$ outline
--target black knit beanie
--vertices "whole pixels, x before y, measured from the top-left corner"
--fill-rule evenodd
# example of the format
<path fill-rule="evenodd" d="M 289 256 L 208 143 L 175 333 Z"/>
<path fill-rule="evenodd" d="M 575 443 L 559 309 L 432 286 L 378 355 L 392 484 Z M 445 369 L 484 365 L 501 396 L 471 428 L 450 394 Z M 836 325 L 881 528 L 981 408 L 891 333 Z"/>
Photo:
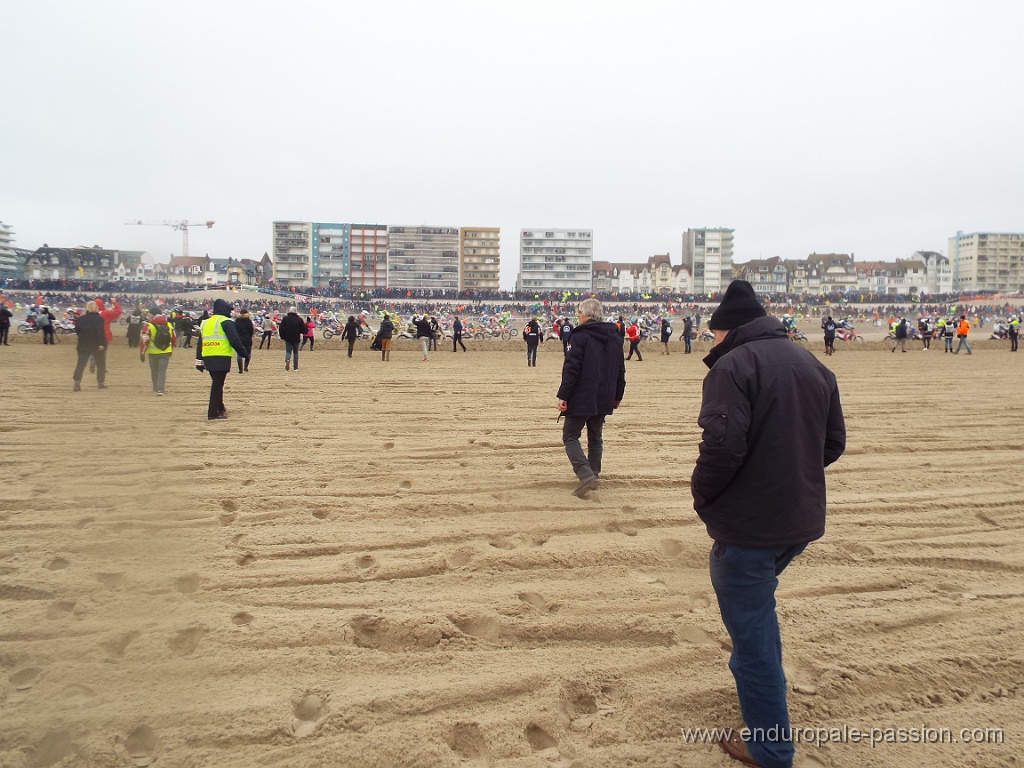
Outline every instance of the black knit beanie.
<path fill-rule="evenodd" d="M 734 280 L 729 285 L 719 306 L 712 315 L 709 322 L 709 328 L 713 330 L 731 330 L 767 314 L 761 305 L 751 284 L 743 280 Z"/>

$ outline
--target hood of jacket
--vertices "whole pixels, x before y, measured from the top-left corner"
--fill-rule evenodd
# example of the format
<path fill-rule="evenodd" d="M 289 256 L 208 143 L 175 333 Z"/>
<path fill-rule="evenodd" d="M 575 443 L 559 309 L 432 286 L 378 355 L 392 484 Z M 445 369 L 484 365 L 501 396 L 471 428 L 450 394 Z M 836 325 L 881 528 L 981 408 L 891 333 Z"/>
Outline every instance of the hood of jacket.
<path fill-rule="evenodd" d="M 712 368 L 716 362 L 735 348 L 749 342 L 764 339 L 787 337 L 787 333 L 781 322 L 773 316 L 761 317 L 732 329 L 721 343 L 715 345 L 703 360 L 708 368 Z"/>
<path fill-rule="evenodd" d="M 103 300 L 99 298 L 98 297 L 95 301 L 98 311 L 103 311 L 105 308 L 105 304 Z"/>
<path fill-rule="evenodd" d="M 602 340 L 605 345 L 609 344 L 621 346 L 621 339 L 615 323 L 590 320 L 573 329 L 572 334 L 581 333 Z"/>
<path fill-rule="evenodd" d="M 218 299 L 214 302 L 213 313 L 214 314 L 230 317 L 232 308 L 230 304 L 225 299 Z"/>
<path fill-rule="evenodd" d="M 166 316 L 159 314 L 149 318 L 148 322 L 149 322 L 155 325 L 166 325 L 168 322 Z"/>

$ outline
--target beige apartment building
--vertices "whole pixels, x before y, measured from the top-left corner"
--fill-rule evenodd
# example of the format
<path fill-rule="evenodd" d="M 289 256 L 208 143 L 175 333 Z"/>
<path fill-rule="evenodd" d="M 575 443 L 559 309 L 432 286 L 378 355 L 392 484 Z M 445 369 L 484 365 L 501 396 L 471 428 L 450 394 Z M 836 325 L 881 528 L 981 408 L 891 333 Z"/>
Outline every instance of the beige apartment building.
<path fill-rule="evenodd" d="M 734 230 L 726 228 L 688 229 L 682 236 L 682 264 L 690 275 L 693 293 L 712 294 L 724 291 L 733 279 L 733 250 Z"/>
<path fill-rule="evenodd" d="M 500 227 L 463 227 L 460 231 L 460 279 L 459 284 L 460 290 L 499 290 L 500 254 Z"/>
<path fill-rule="evenodd" d="M 949 239 L 948 257 L 952 270 L 952 286 L 954 291 L 988 291 L 1011 292 L 1024 291 L 1024 233 L 969 233 L 957 232 L 956 236 Z"/>

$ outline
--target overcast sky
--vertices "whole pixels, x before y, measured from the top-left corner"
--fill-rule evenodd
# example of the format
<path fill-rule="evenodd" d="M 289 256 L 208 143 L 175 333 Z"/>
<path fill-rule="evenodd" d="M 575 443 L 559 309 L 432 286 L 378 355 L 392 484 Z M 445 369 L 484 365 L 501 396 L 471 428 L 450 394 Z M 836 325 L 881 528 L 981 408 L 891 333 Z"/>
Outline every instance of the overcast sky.
<path fill-rule="evenodd" d="M 736 261 L 776 255 L 799 259 L 812 252 L 853 252 L 858 260 L 894 260 L 918 250 L 947 251 L 947 238 L 962 231 L 1024 231 L 1024 44 L 1024 4 L 1017 0 L 652 2 L 432 0 L 329 2 L 229 0 L 196 2 L 0 0 L 0 220 L 14 227 L 17 247 L 93 245 L 148 251 L 161 261 L 181 252 L 181 234 L 166 226 L 125 226 L 126 220 L 216 220 L 213 229 L 191 229 L 190 251 L 215 257 L 257 258 L 271 249 L 272 220 L 502 227 L 502 287 L 514 286 L 520 228 L 593 228 L 595 260 L 638 261 L 666 251 L 679 263 L 682 233 L 689 227 L 734 227 Z"/>

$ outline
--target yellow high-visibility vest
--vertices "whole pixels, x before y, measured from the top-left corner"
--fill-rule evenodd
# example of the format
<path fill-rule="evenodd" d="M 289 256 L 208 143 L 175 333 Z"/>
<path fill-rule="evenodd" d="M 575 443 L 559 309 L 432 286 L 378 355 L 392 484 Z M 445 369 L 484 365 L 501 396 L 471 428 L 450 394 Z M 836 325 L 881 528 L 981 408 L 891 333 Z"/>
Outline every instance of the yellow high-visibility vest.
<path fill-rule="evenodd" d="M 217 356 L 230 357 L 235 353 L 223 330 L 223 321 L 230 319 L 220 315 L 213 315 L 202 323 L 200 328 L 202 348 L 201 353 L 203 357 L 213 357 Z"/>
<path fill-rule="evenodd" d="M 169 343 L 167 348 L 162 350 L 156 347 L 153 341 L 155 339 L 156 331 L 156 325 L 153 323 L 147 323 L 149 338 L 150 340 L 146 347 L 146 353 L 150 355 L 159 355 L 163 354 L 170 355 L 173 351 L 173 331 L 171 335 L 171 343 Z M 170 327 L 168 324 L 168 329 L 170 332 Z"/>

